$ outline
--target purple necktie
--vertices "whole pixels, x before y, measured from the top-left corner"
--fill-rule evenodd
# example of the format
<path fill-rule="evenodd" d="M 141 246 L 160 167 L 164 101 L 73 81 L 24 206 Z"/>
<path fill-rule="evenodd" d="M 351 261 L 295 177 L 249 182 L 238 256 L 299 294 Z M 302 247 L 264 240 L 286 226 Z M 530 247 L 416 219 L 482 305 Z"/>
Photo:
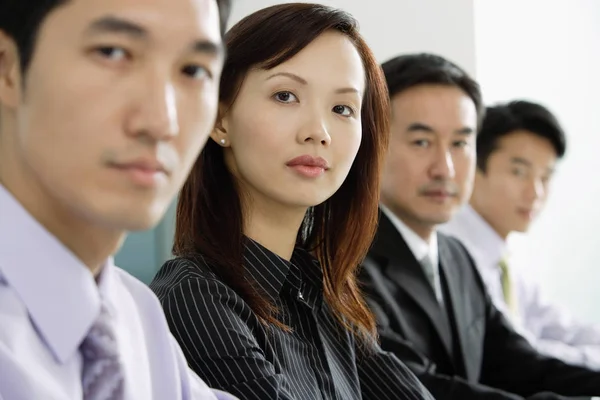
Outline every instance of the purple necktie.
<path fill-rule="evenodd" d="M 112 323 L 111 317 L 103 305 L 99 316 L 83 341 L 80 347 L 80 351 L 83 359 L 82 380 L 83 396 L 83 400 L 124 400 L 124 379 L 123 370 L 119 356 L 117 343 Z"/>

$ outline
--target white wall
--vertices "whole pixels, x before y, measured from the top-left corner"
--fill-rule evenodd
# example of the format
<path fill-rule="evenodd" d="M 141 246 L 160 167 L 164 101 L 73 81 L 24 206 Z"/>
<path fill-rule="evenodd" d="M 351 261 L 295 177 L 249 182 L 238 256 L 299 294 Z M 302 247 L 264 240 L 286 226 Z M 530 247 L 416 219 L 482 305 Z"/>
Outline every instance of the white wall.
<path fill-rule="evenodd" d="M 384 61 L 401 53 L 426 51 L 438 53 L 458 63 L 473 74 L 475 66 L 473 16 L 473 0 L 404 0 L 400 1 L 384 0 L 315 0 L 315 2 L 341 8 L 349 12 L 359 21 L 362 33 L 380 61 Z M 261 0 L 234 0 L 232 23 L 255 11 L 268 6 L 293 1 Z"/>
<path fill-rule="evenodd" d="M 512 245 L 518 266 L 529 270 L 543 285 L 550 297 L 568 306 L 575 315 L 600 322 L 600 312 L 597 307 L 600 302 L 600 263 L 598 258 L 600 214 L 600 180 L 596 171 L 600 168 L 600 99 L 600 0 L 495 0 L 477 0 L 475 4 L 476 67 L 486 102 L 502 101 L 520 97 L 541 102 L 554 111 L 568 132 L 568 153 L 558 170 L 547 207 L 527 237 L 514 238 Z"/>

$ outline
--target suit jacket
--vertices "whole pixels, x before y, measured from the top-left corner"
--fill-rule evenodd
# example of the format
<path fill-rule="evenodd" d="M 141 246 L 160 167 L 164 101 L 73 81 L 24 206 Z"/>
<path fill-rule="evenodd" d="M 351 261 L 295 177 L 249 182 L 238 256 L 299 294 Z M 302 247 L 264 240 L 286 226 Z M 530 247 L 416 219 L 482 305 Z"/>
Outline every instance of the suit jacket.
<path fill-rule="evenodd" d="M 459 241 L 438 233 L 440 271 L 444 292 L 444 308 L 440 306 L 421 266 L 397 229 L 385 215 L 381 214 L 377 235 L 361 272 L 361 277 L 370 307 L 376 316 L 382 348 L 394 353 L 412 369 L 437 399 L 519 399 L 530 396 L 537 399 L 551 399 L 564 398 L 547 392 L 570 396 L 591 396 L 600 394 L 600 373 L 567 364 L 540 354 L 525 339 L 515 332 L 510 324 L 494 306 L 469 254 Z"/>

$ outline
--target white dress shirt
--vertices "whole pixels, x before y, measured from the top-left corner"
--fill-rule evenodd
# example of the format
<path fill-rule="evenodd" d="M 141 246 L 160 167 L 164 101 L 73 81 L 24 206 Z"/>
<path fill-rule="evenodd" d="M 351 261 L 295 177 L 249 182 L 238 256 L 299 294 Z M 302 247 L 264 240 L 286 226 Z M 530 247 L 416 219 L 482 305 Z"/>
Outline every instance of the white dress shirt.
<path fill-rule="evenodd" d="M 516 330 L 529 340 L 540 352 L 563 360 L 572 364 L 580 365 L 595 369 L 600 369 L 600 326 L 581 323 L 572 318 L 564 308 L 550 302 L 543 296 L 540 286 L 535 282 L 527 278 L 517 270 L 511 269 L 512 281 L 518 307 L 517 317 L 513 317 L 508 313 L 501 282 L 501 271 L 497 263 L 508 254 L 506 243 L 480 215 L 471 206 L 465 206 L 450 222 L 440 227 L 440 231 L 457 238 L 463 243 L 473 258 L 487 286 L 496 307 L 511 319 Z"/>
<path fill-rule="evenodd" d="M 100 306 L 103 301 L 115 319 L 115 332 L 124 369 L 127 400 L 203 400 L 234 399 L 228 395 L 212 391 L 189 369 L 180 349 L 170 333 L 159 302 L 147 286 L 112 264 L 112 258 L 106 261 L 97 283 L 90 271 L 52 235 L 47 231 L 0 185 L 0 400 L 70 400 L 82 398 L 81 376 L 82 362 L 79 347 L 100 312 Z"/>
<path fill-rule="evenodd" d="M 417 234 L 410 228 L 399 218 L 393 214 L 393 212 L 383 205 L 379 205 L 382 211 L 390 220 L 395 227 L 400 233 L 411 251 L 417 260 L 421 263 L 424 258 L 428 257 L 433 267 L 434 280 L 433 285 L 436 296 L 441 303 L 443 300 L 441 282 L 439 270 L 439 255 L 437 233 L 435 232 L 432 234 L 429 241 L 425 240 Z"/>

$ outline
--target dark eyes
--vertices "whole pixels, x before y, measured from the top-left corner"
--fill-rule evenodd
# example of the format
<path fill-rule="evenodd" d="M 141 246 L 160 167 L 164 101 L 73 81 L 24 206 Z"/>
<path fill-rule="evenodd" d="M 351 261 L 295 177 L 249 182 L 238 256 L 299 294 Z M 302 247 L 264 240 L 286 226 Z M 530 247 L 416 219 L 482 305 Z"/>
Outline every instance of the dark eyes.
<path fill-rule="evenodd" d="M 126 59 L 131 57 L 130 53 L 126 50 L 122 48 L 109 46 L 102 46 L 104 47 L 99 47 L 95 49 L 96 53 L 103 57 L 112 61 L 118 61 L 122 59 Z"/>
<path fill-rule="evenodd" d="M 281 102 L 284 103 L 288 103 L 297 102 L 298 100 L 296 96 L 292 93 L 288 91 L 280 91 L 282 92 L 277 92 L 274 96 L 276 100 Z"/>
<path fill-rule="evenodd" d="M 188 65 L 182 68 L 182 72 L 186 75 L 194 79 L 199 80 L 207 78 L 212 78 L 212 75 L 208 69 L 204 67 L 196 65 Z"/>
<path fill-rule="evenodd" d="M 294 103 L 299 101 L 296 95 L 289 91 L 281 91 L 274 94 L 273 97 L 278 101 L 282 103 Z M 356 114 L 352 107 L 345 105 L 335 105 L 332 109 L 333 112 L 342 116 L 346 117 L 350 117 Z"/>
<path fill-rule="evenodd" d="M 428 140 L 423 139 L 419 139 L 412 142 L 413 145 L 417 147 L 421 147 L 425 148 L 430 146 L 431 142 Z M 462 148 L 466 147 L 469 143 L 467 141 L 461 140 L 462 141 L 457 141 L 453 143 L 453 147 L 458 148 Z"/>
<path fill-rule="evenodd" d="M 107 61 L 116 63 L 126 61 L 132 58 L 131 52 L 119 46 L 100 46 L 92 50 L 94 53 Z M 194 64 L 188 64 L 181 68 L 181 72 L 185 75 L 195 80 L 202 80 L 208 78 L 212 78 L 212 74 L 209 69 L 203 66 Z"/>
<path fill-rule="evenodd" d="M 430 141 L 422 139 L 418 140 L 416 140 L 411 143 L 416 147 L 420 147 L 425 148 L 430 146 Z"/>
<path fill-rule="evenodd" d="M 344 105 L 337 105 L 333 107 L 332 111 L 340 115 L 348 117 L 354 115 L 354 111 L 351 107 Z"/>

